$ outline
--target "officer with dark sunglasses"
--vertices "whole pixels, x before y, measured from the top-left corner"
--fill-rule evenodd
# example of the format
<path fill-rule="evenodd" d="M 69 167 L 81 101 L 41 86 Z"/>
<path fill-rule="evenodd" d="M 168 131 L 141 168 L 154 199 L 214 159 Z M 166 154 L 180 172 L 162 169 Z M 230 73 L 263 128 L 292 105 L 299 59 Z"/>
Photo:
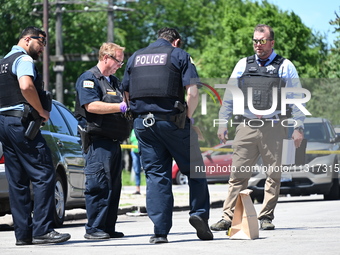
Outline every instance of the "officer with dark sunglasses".
<path fill-rule="evenodd" d="M 27 132 L 30 123 L 40 123 L 49 119 L 51 102 L 46 100 L 46 94 L 43 90 L 43 82 L 33 62 L 42 54 L 46 43 L 46 33 L 35 27 L 28 27 L 21 32 L 18 44 L 0 61 L 1 70 L 0 75 L 0 88 L 1 92 L 0 101 L 0 140 L 2 144 L 5 158 L 5 168 L 9 186 L 9 196 L 17 245 L 43 244 L 50 243 L 58 243 L 66 241 L 70 238 L 70 234 L 61 234 L 53 230 L 53 222 L 55 207 L 54 193 L 55 187 L 55 172 L 52 162 L 51 152 L 37 125 L 37 134 L 32 135 Z M 30 183 L 32 183 L 34 194 L 34 204 L 31 200 Z"/>

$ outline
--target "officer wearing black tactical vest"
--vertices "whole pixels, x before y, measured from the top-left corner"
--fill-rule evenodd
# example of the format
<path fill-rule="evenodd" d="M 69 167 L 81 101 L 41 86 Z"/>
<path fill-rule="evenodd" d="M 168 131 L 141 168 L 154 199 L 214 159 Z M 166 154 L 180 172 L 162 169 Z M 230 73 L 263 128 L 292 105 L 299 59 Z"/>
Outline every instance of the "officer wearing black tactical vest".
<path fill-rule="evenodd" d="M 85 239 L 106 239 L 123 237 L 124 234 L 116 231 L 115 227 L 117 218 L 121 189 L 121 156 L 120 142 L 129 137 L 131 130 L 129 127 L 129 122 L 123 115 L 127 110 L 127 104 L 123 101 L 123 97 L 118 79 L 113 75 L 123 64 L 124 54 L 123 52 L 125 48 L 113 43 L 103 43 L 99 51 L 99 60 L 96 66 L 85 72 L 77 79 L 76 86 L 77 95 L 76 102 L 76 116 L 81 119 L 79 129 L 82 137 L 83 147 L 86 163 L 84 171 L 86 176 L 85 191 L 87 218 L 88 222 L 85 226 L 86 232 Z"/>
<path fill-rule="evenodd" d="M 37 60 L 42 53 L 46 44 L 46 33 L 37 27 L 27 27 L 20 35 L 18 44 L 0 61 L 0 137 L 6 161 L 5 168 L 9 186 L 9 196 L 14 225 L 16 240 L 16 245 L 26 245 L 64 242 L 70 238 L 70 234 L 61 234 L 53 230 L 53 220 L 55 209 L 54 193 L 55 185 L 55 171 L 53 166 L 51 153 L 40 131 L 40 127 L 44 121 L 48 121 L 52 103 L 51 98 L 46 95 L 50 94 L 43 90 L 43 82 L 32 60 Z M 30 185 L 32 183 L 34 194 L 34 207 L 32 208 Z"/>
<path fill-rule="evenodd" d="M 274 50 L 274 31 L 270 26 L 261 24 L 255 27 L 252 41 L 255 55 L 240 60 L 236 65 L 228 82 L 228 86 L 238 86 L 244 94 L 244 114 L 236 119 L 239 123 L 236 129 L 233 144 L 232 172 L 230 176 L 228 195 L 224 203 L 222 219 L 210 227 L 214 231 L 228 231 L 232 222 L 236 201 L 240 191 L 248 188 L 248 181 L 252 175 L 251 167 L 257 163 L 258 157 L 262 156 L 263 166 L 267 169 L 266 173 L 267 177 L 265 182 L 263 207 L 258 217 L 261 229 L 266 230 L 273 230 L 276 226 L 271 222 L 274 218 L 274 211 L 280 192 L 282 143 L 284 138 L 288 138 L 287 129 L 281 122 L 291 115 L 296 124 L 292 137 L 296 147 L 300 147 L 303 137 L 303 123 L 305 116 L 296 105 L 291 105 L 290 112 L 281 112 L 281 91 L 282 87 L 301 88 L 298 74 L 292 62 L 276 54 Z M 227 88 L 219 114 L 219 118 L 227 120 L 231 118 L 235 104 Z M 224 143 L 228 138 L 228 125 L 224 124 L 219 126 L 217 133 L 218 138 Z M 299 94 L 288 95 L 292 98 L 302 98 Z M 269 114 L 259 115 L 259 112 Z"/>
<path fill-rule="evenodd" d="M 189 54 L 179 48 L 181 40 L 179 33 L 173 28 L 164 28 L 158 31 L 158 40 L 147 47 L 134 53 L 128 61 L 123 80 L 123 89 L 129 93 L 131 111 L 134 116 L 134 130 L 139 143 L 141 163 L 147 177 L 147 205 L 148 215 L 154 224 L 154 234 L 149 241 L 154 244 L 168 242 L 167 236 L 172 226 L 172 219 L 173 203 L 171 170 L 173 157 L 177 163 L 182 173 L 188 176 L 190 191 L 190 215 L 189 222 L 197 231 L 197 236 L 203 240 L 212 240 L 213 236 L 208 225 L 210 204 L 209 203 L 209 193 L 205 175 L 200 178 L 194 178 L 193 173 L 194 166 L 203 166 L 203 161 L 199 147 L 197 135 L 191 128 L 190 120 L 198 102 L 198 90 L 197 86 L 198 78 L 197 72 Z M 185 101 L 185 89 L 187 94 Z"/>
<path fill-rule="evenodd" d="M 280 67 L 284 60 L 283 56 L 277 55 L 270 64 L 270 68 L 264 66 L 267 61 L 259 66 L 256 60 L 254 55 L 247 57 L 247 64 L 244 72 L 238 80 L 239 87 L 242 91 L 245 98 L 252 97 L 252 105 L 255 109 L 260 110 L 266 110 L 276 106 L 276 110 L 281 110 L 281 88 L 285 87 L 286 83 L 283 78 L 282 80 L 278 73 Z M 244 107 L 249 109 L 248 100 L 244 100 Z M 248 95 L 248 88 L 252 88 L 252 95 Z M 291 117 L 290 113 L 291 109 L 287 108 L 288 112 L 288 116 L 286 113 L 286 117 Z M 276 98 L 277 104 L 273 104 L 273 98 Z"/>

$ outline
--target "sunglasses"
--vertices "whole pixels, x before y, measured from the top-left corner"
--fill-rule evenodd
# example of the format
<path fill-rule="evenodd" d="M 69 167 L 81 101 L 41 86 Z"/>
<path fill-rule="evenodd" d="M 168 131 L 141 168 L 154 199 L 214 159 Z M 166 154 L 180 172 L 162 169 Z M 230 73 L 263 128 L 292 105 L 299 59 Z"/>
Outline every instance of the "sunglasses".
<path fill-rule="evenodd" d="M 258 39 L 252 39 L 253 43 L 256 44 L 260 43 L 262 45 L 266 44 L 268 41 L 272 41 L 272 39 L 262 39 L 256 40 Z"/>
<path fill-rule="evenodd" d="M 32 36 L 29 38 L 36 39 L 44 46 L 46 46 L 46 38 L 45 37 L 37 36 Z M 39 40 L 40 39 L 42 40 Z"/>
<path fill-rule="evenodd" d="M 120 61 L 110 54 L 107 55 L 112 58 L 114 60 L 121 66 L 125 65 L 124 64 L 124 62 L 122 61 Z"/>

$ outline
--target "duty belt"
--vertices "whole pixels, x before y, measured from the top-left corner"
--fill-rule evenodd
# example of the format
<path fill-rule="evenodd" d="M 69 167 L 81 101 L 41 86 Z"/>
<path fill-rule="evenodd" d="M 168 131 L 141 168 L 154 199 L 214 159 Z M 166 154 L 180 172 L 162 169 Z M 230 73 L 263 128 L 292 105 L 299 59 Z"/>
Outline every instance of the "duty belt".
<path fill-rule="evenodd" d="M 175 115 L 159 114 L 153 114 L 153 118 L 156 120 L 169 121 L 174 121 L 176 120 L 176 116 Z M 139 118 L 143 118 L 144 119 L 150 116 L 149 114 L 144 114 L 142 115 L 138 115 Z"/>
<path fill-rule="evenodd" d="M 153 126 L 156 120 L 161 121 L 170 121 L 175 122 L 176 120 L 176 115 L 164 114 L 159 114 L 147 113 L 149 114 L 144 114 L 138 115 L 138 118 L 142 118 L 143 120 L 143 124 L 145 127 L 149 127 Z"/>
<path fill-rule="evenodd" d="M 23 117 L 24 113 L 24 111 L 18 110 L 9 110 L 7 111 L 0 111 L 0 115 L 9 116 L 19 117 Z"/>
<path fill-rule="evenodd" d="M 113 142 L 117 142 L 117 141 L 116 139 L 112 139 L 105 136 L 97 135 L 89 135 L 90 139 L 92 142 L 98 140 L 112 140 Z"/>

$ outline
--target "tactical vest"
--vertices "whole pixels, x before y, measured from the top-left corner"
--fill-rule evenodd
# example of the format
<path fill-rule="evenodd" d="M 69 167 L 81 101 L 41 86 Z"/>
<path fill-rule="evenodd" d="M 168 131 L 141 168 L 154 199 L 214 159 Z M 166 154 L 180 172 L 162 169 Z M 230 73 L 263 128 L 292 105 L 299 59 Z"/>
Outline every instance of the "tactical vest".
<path fill-rule="evenodd" d="M 131 69 L 129 93 L 130 99 L 132 100 L 140 98 L 160 97 L 173 98 L 183 101 L 184 99 L 184 91 L 182 83 L 181 73 L 171 62 L 171 54 L 174 48 L 170 46 L 160 46 L 158 47 L 147 47 L 136 52 Z"/>
<path fill-rule="evenodd" d="M 0 60 L 0 92 L 1 90 L 0 97 L 0 108 L 14 106 L 18 104 L 27 103 L 26 99 L 23 96 L 19 85 L 18 78 L 12 71 L 13 61 L 14 63 L 15 59 L 24 54 L 24 52 L 19 52 L 13 54 L 6 58 Z M 35 81 L 34 79 L 34 84 L 39 94 L 43 91 L 43 83 L 42 79 L 37 70 L 35 66 L 36 76 L 37 74 Z"/>
<path fill-rule="evenodd" d="M 248 108 L 248 97 L 252 96 L 252 100 L 254 108 L 258 110 L 266 110 L 271 108 L 273 101 L 273 88 L 277 88 L 277 105 L 276 110 L 281 110 L 281 88 L 287 86 L 283 79 L 279 77 L 278 72 L 280 67 L 284 60 L 284 58 L 278 55 L 274 59 L 268 66 L 259 66 L 255 59 L 254 55 L 247 58 L 247 62 L 246 66 L 245 71 L 242 76 L 238 80 L 238 87 L 242 90 L 245 100 L 245 108 Z M 249 95 L 248 94 L 248 87 L 252 87 L 252 95 Z"/>
<path fill-rule="evenodd" d="M 129 137 L 132 127 L 132 122 L 126 119 L 122 113 L 102 114 L 97 114 L 91 113 L 87 111 L 82 107 L 80 105 L 78 96 L 77 95 L 76 100 L 75 114 L 78 119 L 81 116 L 85 118 L 87 122 L 87 131 L 90 135 L 95 136 L 102 136 L 119 141 L 123 141 Z M 118 79 L 114 76 L 110 76 L 112 83 L 111 85 L 104 76 L 100 73 L 99 69 L 95 66 L 89 70 L 97 79 L 101 89 L 103 97 L 101 101 L 109 103 L 120 103 L 124 100 L 122 94 L 119 89 L 119 83 Z"/>

